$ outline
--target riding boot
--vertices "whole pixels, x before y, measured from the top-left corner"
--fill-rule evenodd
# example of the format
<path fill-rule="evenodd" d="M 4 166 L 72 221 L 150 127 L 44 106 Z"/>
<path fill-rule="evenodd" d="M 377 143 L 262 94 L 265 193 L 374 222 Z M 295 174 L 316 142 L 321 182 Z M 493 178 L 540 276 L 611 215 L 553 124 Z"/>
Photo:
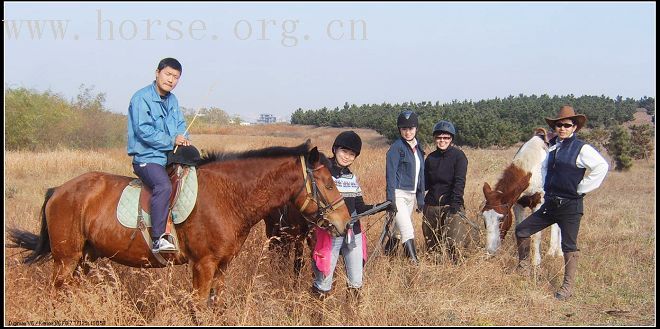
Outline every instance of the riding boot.
<path fill-rule="evenodd" d="M 320 301 L 324 301 L 327 297 L 329 293 L 321 290 L 314 286 L 313 285 L 310 289 L 310 295 L 316 299 Z"/>
<path fill-rule="evenodd" d="M 355 315 L 359 315 L 362 297 L 361 293 L 360 288 L 354 288 L 348 287 L 346 293 L 347 301 L 346 305 L 348 309 L 347 310 L 347 314 Z"/>
<path fill-rule="evenodd" d="M 360 288 L 349 288 L 351 287 L 347 288 L 347 299 L 352 303 L 356 305 L 358 305 L 361 301 L 361 297 L 362 299 Z"/>
<path fill-rule="evenodd" d="M 323 324 L 325 309 L 325 302 L 324 302 L 328 295 L 328 293 L 320 290 L 313 285 L 309 291 L 311 296 L 319 301 L 318 305 L 312 305 L 310 316 L 310 320 L 313 325 L 319 326 Z"/>
<path fill-rule="evenodd" d="M 399 243 L 399 239 L 393 236 L 394 237 L 389 238 L 385 245 L 384 250 L 384 254 L 390 256 L 395 254 L 398 248 Z"/>
<path fill-rule="evenodd" d="M 517 237 L 517 246 L 518 252 L 519 262 L 516 269 L 516 272 L 521 275 L 526 277 L 531 275 L 531 267 L 529 255 L 531 238 L 528 237 L 526 238 Z"/>
<path fill-rule="evenodd" d="M 412 263 L 415 265 L 418 265 L 418 261 L 416 253 L 415 242 L 414 244 L 414 239 L 410 239 L 404 242 L 404 249 L 406 253 L 406 256 L 410 258 Z"/>
<path fill-rule="evenodd" d="M 555 298 L 561 300 L 565 300 L 572 296 L 576 274 L 577 268 L 577 262 L 579 254 L 577 250 L 572 252 L 565 252 L 564 254 L 565 270 L 563 283 L 559 290 L 555 294 Z"/>

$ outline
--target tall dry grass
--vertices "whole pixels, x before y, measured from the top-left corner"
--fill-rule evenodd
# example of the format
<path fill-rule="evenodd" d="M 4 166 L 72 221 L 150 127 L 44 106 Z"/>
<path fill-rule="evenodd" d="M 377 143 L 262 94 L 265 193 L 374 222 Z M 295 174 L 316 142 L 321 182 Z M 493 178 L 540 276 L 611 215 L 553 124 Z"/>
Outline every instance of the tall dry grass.
<path fill-rule="evenodd" d="M 198 315 L 205 325 L 310 325 L 315 312 L 324 306 L 324 325 L 655 325 L 655 161 L 637 161 L 630 172 L 622 173 L 611 171 L 602 186 L 587 197 L 578 243 L 582 253 L 578 267 L 575 297 L 567 302 L 557 302 L 552 295 L 561 283 L 563 261 L 559 258 L 544 258 L 537 278 L 525 279 L 511 272 L 517 262 L 512 233 L 505 239 L 501 252 L 493 258 L 486 258 L 483 249 L 470 255 L 462 265 L 453 265 L 446 261 L 435 262 L 426 256 L 421 241 L 421 216 L 414 214 L 418 251 L 422 258 L 419 267 L 411 267 L 405 260 L 377 255 L 371 258 L 365 270 L 362 304 L 356 314 L 346 307 L 344 265 L 338 264 L 332 296 L 322 305 L 307 294 L 311 279 L 310 261 L 306 262 L 300 278 L 292 274 L 293 260 L 267 250 L 263 221 L 254 227 L 241 251 L 228 270 L 223 311 L 202 310 Z M 193 325 L 187 311 L 192 287 L 190 269 L 185 265 L 163 269 L 133 269 L 104 260 L 96 262 L 90 275 L 79 279 L 62 294 L 52 294 L 48 284 L 53 262 L 31 266 L 22 265 L 19 261 L 24 254 L 15 249 L 5 248 L 5 325 L 26 324 L 95 324 L 95 320 L 106 325 Z M 88 151 L 57 150 L 43 153 L 5 152 L 5 228 L 16 227 L 37 233 L 39 228 L 38 214 L 46 188 L 59 185 L 84 172 L 96 170 L 131 176 L 130 160 L 122 148 L 108 150 Z M 340 129 L 274 125 L 268 126 L 227 128 L 214 134 L 192 136 L 194 143 L 202 149 L 237 151 L 277 145 L 294 146 L 309 138 L 324 152 L 330 155 L 332 142 Z M 477 211 L 483 200 L 481 189 L 484 182 L 494 183 L 517 149 L 485 150 L 465 149 L 469 162 L 465 201 L 469 216 L 477 221 Z M 360 179 L 367 203 L 384 201 L 384 155 L 388 146 L 381 136 L 370 130 L 357 129 L 364 142 L 363 151 L 352 167 Z M 374 216 L 363 220 L 371 254 L 380 233 L 383 217 Z M 547 235 L 542 247 L 547 248 Z"/>

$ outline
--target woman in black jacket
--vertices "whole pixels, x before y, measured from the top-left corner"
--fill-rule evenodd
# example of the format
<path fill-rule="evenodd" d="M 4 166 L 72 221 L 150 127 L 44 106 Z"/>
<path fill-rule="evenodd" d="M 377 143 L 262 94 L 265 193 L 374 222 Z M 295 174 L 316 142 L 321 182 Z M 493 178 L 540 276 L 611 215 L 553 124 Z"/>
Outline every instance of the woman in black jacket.
<path fill-rule="evenodd" d="M 443 120 L 434 125 L 433 134 L 437 148 L 434 152 L 430 153 L 425 160 L 424 170 L 426 197 L 425 195 L 424 219 L 422 227 L 428 251 L 436 251 L 440 249 L 440 245 L 444 244 L 453 262 L 458 262 L 460 254 L 460 247 L 467 246 L 469 234 L 472 230 L 465 216 L 464 203 L 464 192 L 466 180 L 468 161 L 463 151 L 453 145 L 453 141 L 456 133 L 453 123 Z"/>

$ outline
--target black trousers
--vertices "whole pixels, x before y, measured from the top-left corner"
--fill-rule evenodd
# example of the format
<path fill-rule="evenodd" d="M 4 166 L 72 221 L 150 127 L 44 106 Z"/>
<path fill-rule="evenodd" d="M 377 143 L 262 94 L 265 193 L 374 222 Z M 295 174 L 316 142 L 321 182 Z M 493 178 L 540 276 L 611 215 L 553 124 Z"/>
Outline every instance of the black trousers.
<path fill-rule="evenodd" d="M 532 235 L 555 223 L 557 223 L 561 231 L 561 247 L 563 252 L 569 252 L 578 251 L 577 244 L 577 239 L 581 218 L 583 214 L 583 198 L 577 199 L 546 199 L 542 207 L 537 211 L 529 216 L 518 225 L 515 230 L 517 238 L 528 238 Z"/>

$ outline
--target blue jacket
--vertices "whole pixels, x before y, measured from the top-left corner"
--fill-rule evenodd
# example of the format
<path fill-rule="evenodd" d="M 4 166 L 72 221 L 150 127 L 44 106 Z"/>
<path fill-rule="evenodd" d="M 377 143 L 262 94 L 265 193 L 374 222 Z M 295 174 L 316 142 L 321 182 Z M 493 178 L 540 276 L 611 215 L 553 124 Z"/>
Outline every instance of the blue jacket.
<path fill-rule="evenodd" d="M 424 154 L 418 141 L 416 148 L 417 150 L 415 154 L 409 144 L 400 137 L 390 147 L 386 156 L 386 199 L 395 202 L 395 189 L 399 189 L 411 191 L 415 189 L 418 209 L 424 206 L 424 190 L 425 186 L 424 175 Z M 420 163 L 420 169 L 418 177 L 417 186 L 414 186 L 415 162 L 414 155 L 418 156 Z"/>
<path fill-rule="evenodd" d="M 186 127 L 184 115 L 180 110 L 176 96 L 170 92 L 163 100 L 156 90 L 155 82 L 137 91 L 131 99 L 128 111 L 128 138 L 127 151 L 129 156 L 133 156 L 133 163 L 155 163 L 165 166 L 167 161 L 167 151 L 173 150 L 176 136 L 184 134 Z"/>

